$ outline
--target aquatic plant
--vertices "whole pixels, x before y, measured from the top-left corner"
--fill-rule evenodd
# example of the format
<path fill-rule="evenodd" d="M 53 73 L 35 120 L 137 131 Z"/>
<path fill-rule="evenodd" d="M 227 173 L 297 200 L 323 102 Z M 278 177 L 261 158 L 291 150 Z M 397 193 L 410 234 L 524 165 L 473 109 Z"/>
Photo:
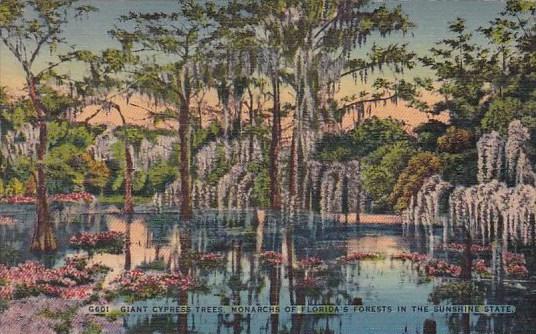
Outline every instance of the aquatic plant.
<path fill-rule="evenodd" d="M 473 272 L 474 272 L 479 276 L 483 278 L 488 278 L 492 276 L 491 269 L 488 265 L 487 267 L 486 261 L 482 259 L 479 259 L 474 262 L 473 263 Z"/>
<path fill-rule="evenodd" d="M 81 249 L 89 251 L 93 251 L 115 253 L 120 253 L 123 251 L 124 241 L 124 233 L 116 231 L 104 231 L 106 232 L 93 233 L 85 232 L 79 233 L 71 237 L 69 241 L 71 247 L 77 249 Z"/>
<path fill-rule="evenodd" d="M 96 199 L 93 195 L 86 192 L 77 192 L 73 193 L 61 194 L 50 195 L 49 200 L 53 202 L 66 203 L 93 203 Z M 6 203 L 15 205 L 20 204 L 35 204 L 36 198 L 32 196 L 14 195 L 16 196 L 10 196 L 0 199 L 0 201 Z"/>
<path fill-rule="evenodd" d="M 525 258 L 523 254 L 518 254 L 510 252 L 504 252 L 503 258 L 506 274 L 514 278 L 526 278 L 528 275 L 528 270 L 526 264 Z"/>
<path fill-rule="evenodd" d="M 358 261 L 367 260 L 381 260 L 385 258 L 384 254 L 372 252 L 354 252 L 350 254 L 339 258 L 338 261 L 342 263 L 350 263 Z"/>
<path fill-rule="evenodd" d="M 67 203 L 69 202 L 74 203 L 81 203 L 79 202 L 91 203 L 95 201 L 96 199 L 92 194 L 85 192 L 76 192 L 74 193 L 60 194 L 56 194 L 49 197 L 51 201 Z"/>
<path fill-rule="evenodd" d="M 282 254 L 277 252 L 271 251 L 267 251 L 260 254 L 259 253 L 259 257 L 264 264 L 275 266 L 275 265 L 279 265 L 283 263 L 283 258 Z"/>
<path fill-rule="evenodd" d="M 18 299 L 43 294 L 49 296 L 55 296 L 67 299 L 77 299 L 82 300 L 87 298 L 93 293 L 100 274 L 108 271 L 108 268 L 99 264 L 88 266 L 86 259 L 80 258 L 67 258 L 64 266 L 58 268 L 48 269 L 38 262 L 28 261 L 17 266 L 9 267 L 0 264 L 0 299 Z"/>
<path fill-rule="evenodd" d="M 456 277 L 454 278 L 460 277 L 462 270 L 461 266 L 450 264 L 445 261 L 433 259 L 426 263 L 424 267 L 424 271 L 427 276 L 438 277 Z"/>
<path fill-rule="evenodd" d="M 112 281 L 112 290 L 133 300 L 141 300 L 172 295 L 177 291 L 186 291 L 194 289 L 197 285 L 191 276 L 181 274 L 176 272 L 170 273 L 150 273 L 144 272 L 136 268 L 135 270 L 127 271 L 123 273 L 118 277 Z"/>
<path fill-rule="evenodd" d="M 491 252 L 491 245 L 486 245 L 472 244 L 471 247 L 471 251 L 473 254 L 476 253 L 486 253 Z M 445 246 L 445 250 L 456 252 L 463 252 L 465 248 L 465 245 L 461 243 L 450 243 Z"/>

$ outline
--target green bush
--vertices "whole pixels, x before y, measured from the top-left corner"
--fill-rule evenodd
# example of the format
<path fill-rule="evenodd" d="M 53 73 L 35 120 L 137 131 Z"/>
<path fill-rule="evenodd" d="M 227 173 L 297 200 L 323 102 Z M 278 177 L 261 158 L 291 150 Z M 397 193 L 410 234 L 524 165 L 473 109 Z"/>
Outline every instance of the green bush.
<path fill-rule="evenodd" d="M 393 144 L 382 146 L 372 153 L 367 156 L 363 161 L 362 174 L 362 180 L 364 189 L 374 201 L 374 211 L 379 212 L 392 211 L 392 206 L 389 197 L 393 190 L 399 175 L 406 166 L 411 156 L 415 153 L 415 149 L 406 142 L 398 142 Z"/>
<path fill-rule="evenodd" d="M 425 179 L 442 171 L 443 165 L 441 159 L 432 153 L 426 152 L 420 152 L 415 155 L 409 160 L 408 165 L 399 176 L 396 183 L 390 198 L 394 206 L 395 210 L 400 211 L 406 209 L 412 196 L 418 192 L 424 182 Z"/>

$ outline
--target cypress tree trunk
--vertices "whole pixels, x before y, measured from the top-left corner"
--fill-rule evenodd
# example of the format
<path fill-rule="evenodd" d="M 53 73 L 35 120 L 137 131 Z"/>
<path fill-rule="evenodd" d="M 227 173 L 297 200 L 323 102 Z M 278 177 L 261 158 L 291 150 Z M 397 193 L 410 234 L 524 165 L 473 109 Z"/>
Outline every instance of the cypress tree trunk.
<path fill-rule="evenodd" d="M 466 280 L 470 282 L 472 278 L 472 252 L 471 248 L 472 244 L 472 238 L 468 229 L 465 229 L 464 234 L 465 232 L 464 247 L 464 266 L 462 272 L 462 277 Z M 469 298 L 468 303 L 470 300 L 470 296 L 467 297 Z"/>
<path fill-rule="evenodd" d="M 53 227 L 50 222 L 48 210 L 48 196 L 47 192 L 45 162 L 48 143 L 48 136 L 46 118 L 46 110 L 37 93 L 35 80 L 31 79 L 29 82 L 29 95 L 37 114 L 39 127 L 39 141 L 37 151 L 37 162 L 36 166 L 37 172 L 37 178 L 36 201 L 37 221 L 31 245 L 31 250 L 38 252 L 50 252 L 57 250 L 57 245 L 54 233 Z"/>
<path fill-rule="evenodd" d="M 133 216 L 130 213 L 127 218 L 126 225 L 125 241 L 124 245 L 125 257 L 124 269 L 127 270 L 131 270 L 132 259 L 131 258 L 131 228 Z"/>
<path fill-rule="evenodd" d="M 272 126 L 272 139 L 270 147 L 270 165 L 269 169 L 270 179 L 270 205 L 272 209 L 281 209 L 281 196 L 279 174 L 279 161 L 281 134 L 281 125 L 280 102 L 279 82 L 277 77 L 272 77 L 273 101 Z"/>
<path fill-rule="evenodd" d="M 125 161 L 126 165 L 125 176 L 125 187 L 124 210 L 125 213 L 130 214 L 134 212 L 133 205 L 132 190 L 133 186 L 132 184 L 133 170 L 134 172 L 132 157 L 130 149 L 128 140 L 125 139 Z"/>
<path fill-rule="evenodd" d="M 270 271 L 269 281 L 270 281 L 269 295 L 270 305 L 279 305 L 280 301 L 279 298 L 281 282 L 280 271 L 280 267 L 277 265 L 272 265 Z M 271 334 L 278 334 L 279 317 L 279 313 L 275 313 L 270 315 L 271 330 Z"/>
<path fill-rule="evenodd" d="M 189 275 L 192 268 L 191 260 L 188 258 L 192 251 L 192 242 L 190 234 L 190 231 L 184 231 L 180 237 L 181 257 L 179 257 L 179 269 L 180 274 L 184 276 Z M 180 313 L 178 316 L 178 334 L 188 334 L 188 313 Z M 179 305 L 184 306 L 188 305 L 188 290 L 180 290 L 178 294 L 178 301 Z"/>
<path fill-rule="evenodd" d="M 248 87 L 248 92 L 250 103 L 248 106 L 249 116 L 249 120 L 250 132 L 249 137 L 250 141 L 249 150 L 249 154 L 250 160 L 253 156 L 254 146 L 253 142 L 254 138 L 253 131 L 252 132 L 254 125 L 255 127 L 254 113 L 254 109 L 253 105 L 254 101 L 253 94 L 251 90 L 252 89 Z"/>
<path fill-rule="evenodd" d="M 303 148 L 301 139 L 301 134 L 298 127 L 295 126 L 293 130 L 291 146 L 290 163 L 289 170 L 290 168 L 289 189 L 289 198 L 290 202 L 289 205 L 290 209 L 296 210 L 301 208 L 301 199 L 298 195 L 301 191 L 303 187 L 301 186 L 304 180 L 303 165 L 304 158 L 303 157 Z"/>
<path fill-rule="evenodd" d="M 124 206 L 123 211 L 127 214 L 131 214 L 134 212 L 134 208 L 132 194 L 133 190 L 133 174 L 134 170 L 132 158 L 132 153 L 130 149 L 130 143 L 128 139 L 128 135 L 127 130 L 128 123 L 122 111 L 120 106 L 116 103 L 110 102 L 112 107 L 116 109 L 122 121 L 124 132 L 125 167 L 124 176 Z"/>
<path fill-rule="evenodd" d="M 181 103 L 179 111 L 179 129 L 180 151 L 180 164 L 179 168 L 180 176 L 180 212 L 182 217 L 186 219 L 191 219 L 193 211 L 192 209 L 191 186 L 190 163 L 190 149 L 189 138 L 190 134 L 189 113 L 189 107 L 187 103 Z"/>

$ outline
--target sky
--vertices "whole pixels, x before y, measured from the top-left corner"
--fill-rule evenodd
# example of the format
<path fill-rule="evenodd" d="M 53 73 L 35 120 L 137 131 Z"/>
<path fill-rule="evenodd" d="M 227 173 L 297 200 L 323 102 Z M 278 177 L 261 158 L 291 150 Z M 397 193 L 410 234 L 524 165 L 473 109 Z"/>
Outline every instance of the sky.
<path fill-rule="evenodd" d="M 374 38 L 368 40 L 381 45 L 394 42 L 401 43 L 408 43 L 411 50 L 415 51 L 419 55 L 425 55 L 430 47 L 439 40 L 450 36 L 448 32 L 448 23 L 458 17 L 466 18 L 468 27 L 472 29 L 487 25 L 502 9 L 505 1 L 491 0 L 372 0 L 377 3 L 384 3 L 389 6 L 401 5 L 404 11 L 409 15 L 410 20 L 417 25 L 406 37 L 396 33 L 386 39 Z M 78 48 L 96 51 L 111 47 L 120 47 L 106 34 L 113 27 L 118 17 L 132 11 L 140 11 L 144 12 L 157 11 L 169 12 L 175 9 L 177 1 L 173 0 L 86 0 L 82 3 L 91 4 L 100 10 L 96 13 L 90 14 L 88 19 L 74 21 L 69 23 L 65 29 L 65 37 L 70 44 L 75 44 Z M 23 86 L 23 78 L 20 66 L 14 59 L 4 45 L 0 43 L 0 85 L 6 86 L 12 90 L 19 89 Z M 361 90 L 353 81 L 349 80 L 342 84 L 344 92 L 355 93 Z M 431 72 L 419 67 L 404 75 L 408 77 L 421 76 L 432 76 Z M 37 61 L 35 65 L 37 69 L 44 67 L 51 59 L 46 51 Z M 76 75 L 81 73 L 83 69 L 74 63 L 66 70 L 70 73 Z M 387 70 L 376 75 L 391 76 L 393 75 Z"/>

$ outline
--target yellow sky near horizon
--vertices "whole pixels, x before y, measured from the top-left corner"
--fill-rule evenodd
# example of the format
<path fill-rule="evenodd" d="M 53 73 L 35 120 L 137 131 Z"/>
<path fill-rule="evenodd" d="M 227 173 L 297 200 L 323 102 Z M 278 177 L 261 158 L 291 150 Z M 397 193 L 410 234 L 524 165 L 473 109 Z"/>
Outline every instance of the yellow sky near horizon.
<path fill-rule="evenodd" d="M 409 131 L 417 125 L 432 119 L 448 122 L 448 115 L 444 113 L 438 116 L 433 116 L 422 112 L 411 107 L 404 101 L 396 103 L 389 102 L 376 104 L 370 103 L 365 108 L 370 109 L 370 113 L 366 113 L 365 117 L 375 116 L 381 118 L 389 117 L 403 121 Z M 126 98 L 118 97 L 113 99 L 120 107 L 128 123 L 133 125 L 146 126 L 151 128 L 156 127 L 148 110 L 161 111 L 166 106 L 156 106 L 148 98 L 140 96 L 132 96 L 127 103 Z M 215 90 L 209 90 L 205 97 L 202 105 L 203 113 L 203 123 L 207 124 L 215 118 L 223 123 L 223 116 L 221 112 L 215 115 L 211 112 L 220 108 Z M 90 124 L 97 125 L 118 126 L 122 124 L 121 118 L 117 112 L 113 110 L 108 112 L 101 112 L 90 120 Z M 356 94 L 366 86 L 347 78 L 343 80 L 336 95 L 337 98 Z M 25 95 L 23 80 L 12 80 L 18 76 L 13 76 L 7 86 L 10 96 L 19 97 Z M 357 117 L 355 113 L 348 113 L 343 120 L 343 129 L 349 129 L 353 127 Z M 77 121 L 83 121 L 98 110 L 99 106 L 89 106 L 77 117 Z M 429 92 L 424 92 L 420 98 L 429 103 L 439 102 L 440 97 Z M 288 90 L 283 90 L 281 99 L 283 103 L 288 102 L 293 103 L 294 95 Z M 285 117 L 282 122 L 283 129 L 290 130 L 291 117 Z M 172 122 L 158 124 L 158 128 L 175 128 L 176 124 Z M 243 119 L 247 119 L 247 108 L 243 107 Z M 269 100 L 264 108 L 271 108 Z M 197 105 L 192 105 L 193 109 L 197 109 Z M 290 135 L 283 133 L 284 136 Z"/>

